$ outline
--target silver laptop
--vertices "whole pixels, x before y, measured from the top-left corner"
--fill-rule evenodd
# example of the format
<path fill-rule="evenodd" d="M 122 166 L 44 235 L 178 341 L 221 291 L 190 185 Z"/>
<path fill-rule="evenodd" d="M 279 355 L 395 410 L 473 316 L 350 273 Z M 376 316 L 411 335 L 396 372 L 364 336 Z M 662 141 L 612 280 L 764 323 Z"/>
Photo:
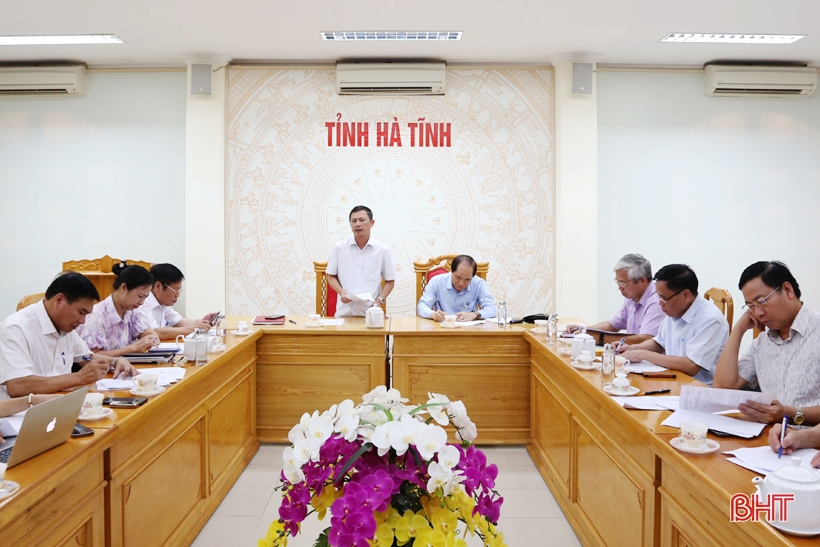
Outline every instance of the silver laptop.
<path fill-rule="evenodd" d="M 0 462 L 7 461 L 7 467 L 10 468 L 67 441 L 70 437 L 81 410 L 88 388 L 86 387 L 73 392 L 29 408 L 25 415 L 18 435 L 14 438 L 6 439 L 5 443 L 0 446 Z"/>

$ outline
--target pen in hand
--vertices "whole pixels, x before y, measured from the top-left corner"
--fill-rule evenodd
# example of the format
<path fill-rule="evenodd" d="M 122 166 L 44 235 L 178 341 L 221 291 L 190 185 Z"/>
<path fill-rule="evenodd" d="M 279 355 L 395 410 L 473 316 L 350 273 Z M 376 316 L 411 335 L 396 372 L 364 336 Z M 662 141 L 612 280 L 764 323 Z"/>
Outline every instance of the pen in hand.
<path fill-rule="evenodd" d="M 780 446 L 778 450 L 778 458 L 781 458 L 783 452 L 783 448 L 782 444 L 784 440 L 785 434 L 786 433 L 788 417 L 784 415 L 782 424 L 782 428 L 780 436 Z"/>

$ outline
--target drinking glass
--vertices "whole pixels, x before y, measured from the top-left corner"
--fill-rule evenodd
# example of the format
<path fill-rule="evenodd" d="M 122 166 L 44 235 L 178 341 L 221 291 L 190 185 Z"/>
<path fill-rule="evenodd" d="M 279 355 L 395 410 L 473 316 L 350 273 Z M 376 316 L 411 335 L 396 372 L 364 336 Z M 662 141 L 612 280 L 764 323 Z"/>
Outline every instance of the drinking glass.
<path fill-rule="evenodd" d="M 615 353 L 613 345 L 608 343 L 604 345 L 602 360 L 601 373 L 602 388 L 607 389 L 611 388 L 613 382 L 615 377 Z"/>

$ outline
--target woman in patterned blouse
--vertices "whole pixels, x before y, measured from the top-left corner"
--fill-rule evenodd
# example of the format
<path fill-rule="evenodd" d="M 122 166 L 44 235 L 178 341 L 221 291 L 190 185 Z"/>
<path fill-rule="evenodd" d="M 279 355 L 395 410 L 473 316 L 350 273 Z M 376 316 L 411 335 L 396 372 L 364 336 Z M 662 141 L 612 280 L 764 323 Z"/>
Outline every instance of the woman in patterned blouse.
<path fill-rule="evenodd" d="M 145 268 L 137 265 L 127 266 L 124 262 L 114 266 L 111 271 L 117 275 L 114 284 L 114 292 L 109 297 L 95 305 L 93 311 L 86 318 L 85 324 L 76 330 L 92 351 L 115 357 L 130 353 L 145 352 L 159 343 L 159 339 L 154 329 L 150 327 L 150 320 L 139 308 L 151 292 L 152 276 Z"/>

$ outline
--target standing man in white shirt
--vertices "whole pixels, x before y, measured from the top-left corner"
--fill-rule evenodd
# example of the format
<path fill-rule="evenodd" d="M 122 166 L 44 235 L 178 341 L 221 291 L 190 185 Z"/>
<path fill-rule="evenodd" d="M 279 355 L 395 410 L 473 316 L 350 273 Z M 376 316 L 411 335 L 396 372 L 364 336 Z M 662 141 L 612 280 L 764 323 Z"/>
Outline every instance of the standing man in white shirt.
<path fill-rule="evenodd" d="M 662 267 L 655 275 L 656 291 L 661 307 L 666 315 L 655 337 L 635 345 L 625 345 L 618 348 L 631 363 L 645 360 L 666 368 L 683 372 L 710 386 L 719 356 L 729 337 L 729 325 L 717 306 L 704 298 L 698 296 L 698 280 L 694 271 L 685 264 L 673 264 Z"/>
<path fill-rule="evenodd" d="M 178 335 L 187 335 L 191 333 L 197 328 L 206 330 L 210 329 L 211 321 L 217 312 L 208 314 L 199 320 L 184 318 L 171 306 L 176 304 L 182 291 L 183 273 L 174 265 L 167 263 L 153 265 L 150 271 L 154 281 L 151 292 L 140 309 L 147 315 L 150 321 L 150 325 L 157 333 L 161 340 L 174 339 Z"/>
<path fill-rule="evenodd" d="M 328 283 L 338 294 L 336 312 L 336 317 L 355 316 L 364 316 L 371 303 L 362 301 L 353 301 L 353 295 L 367 293 L 379 304 L 384 305 L 386 299 L 394 287 L 395 279 L 394 265 L 389 247 L 371 238 L 370 234 L 375 221 L 371 210 L 367 206 L 359 205 L 350 210 L 349 220 L 354 237 L 336 243 L 331 250 L 327 268 Z M 380 284 L 383 278 L 384 285 Z"/>
<path fill-rule="evenodd" d="M 114 377 L 138 374 L 137 370 L 123 357 L 114 358 L 99 354 L 92 355 L 88 347 L 74 330 L 85 322 L 85 318 L 92 310 L 99 297 L 97 290 L 88 278 L 78 272 L 68 272 L 57 277 L 46 290 L 44 299 L 9 316 L 0 326 L 0 399 L 28 396 L 30 404 L 34 394 L 46 394 L 93 383 L 105 377 L 110 370 L 114 370 Z M 79 371 L 72 373 L 72 366 L 75 362 L 80 365 Z"/>

